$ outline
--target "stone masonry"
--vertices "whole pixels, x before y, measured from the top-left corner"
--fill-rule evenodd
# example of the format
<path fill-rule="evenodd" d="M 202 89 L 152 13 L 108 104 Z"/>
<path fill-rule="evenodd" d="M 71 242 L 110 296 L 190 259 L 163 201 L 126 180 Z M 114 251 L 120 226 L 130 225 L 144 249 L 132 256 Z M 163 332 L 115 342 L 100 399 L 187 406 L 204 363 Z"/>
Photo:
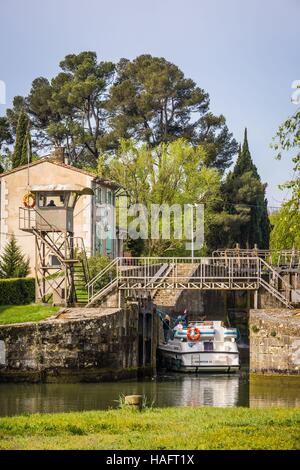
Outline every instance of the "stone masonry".
<path fill-rule="evenodd" d="M 250 338 L 250 371 L 257 373 L 294 374 L 300 374 L 300 310 L 278 309 L 263 309 L 259 310 L 250 310 L 249 326 Z"/>
<path fill-rule="evenodd" d="M 0 331 L 0 381 L 27 381 L 60 382 L 93 381 L 112 380 L 122 378 L 136 377 L 138 372 L 138 349 L 139 345 L 138 330 L 139 311 L 138 306 L 133 304 L 123 309 L 90 309 L 85 313 L 81 308 L 78 312 L 73 309 L 67 310 L 45 321 L 1 326 Z"/>

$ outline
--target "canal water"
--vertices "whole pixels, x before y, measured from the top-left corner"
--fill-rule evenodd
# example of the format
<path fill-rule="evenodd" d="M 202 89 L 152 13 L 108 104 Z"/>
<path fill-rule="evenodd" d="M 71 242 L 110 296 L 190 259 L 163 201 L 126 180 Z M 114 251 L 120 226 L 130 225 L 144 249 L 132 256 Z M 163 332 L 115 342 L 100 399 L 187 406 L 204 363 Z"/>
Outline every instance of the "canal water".
<path fill-rule="evenodd" d="M 119 396 L 129 394 L 140 394 L 146 397 L 148 405 L 160 407 L 201 406 L 228 407 L 247 406 L 300 406 L 300 377 L 293 377 L 257 379 L 249 384 L 249 377 L 246 371 L 242 371 L 238 374 L 228 375 L 186 375 L 171 373 L 162 374 L 153 379 L 140 381 L 87 384 L 0 384 L 0 416 L 17 415 L 27 413 L 48 413 L 106 409 L 118 407 Z"/>

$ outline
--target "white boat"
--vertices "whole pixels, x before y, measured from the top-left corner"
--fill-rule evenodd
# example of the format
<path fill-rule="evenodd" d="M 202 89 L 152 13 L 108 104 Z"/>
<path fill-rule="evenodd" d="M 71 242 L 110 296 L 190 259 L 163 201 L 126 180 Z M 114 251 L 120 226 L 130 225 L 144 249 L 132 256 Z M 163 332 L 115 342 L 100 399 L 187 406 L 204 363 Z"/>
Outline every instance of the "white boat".
<path fill-rule="evenodd" d="M 180 325 L 174 328 L 172 337 L 167 343 L 159 345 L 158 349 L 159 361 L 161 366 L 173 371 L 192 372 L 222 372 L 229 373 L 238 371 L 240 367 L 239 354 L 237 343 L 238 332 L 236 328 L 225 327 L 221 321 L 201 321 L 197 322 L 190 322 L 187 328 Z"/>

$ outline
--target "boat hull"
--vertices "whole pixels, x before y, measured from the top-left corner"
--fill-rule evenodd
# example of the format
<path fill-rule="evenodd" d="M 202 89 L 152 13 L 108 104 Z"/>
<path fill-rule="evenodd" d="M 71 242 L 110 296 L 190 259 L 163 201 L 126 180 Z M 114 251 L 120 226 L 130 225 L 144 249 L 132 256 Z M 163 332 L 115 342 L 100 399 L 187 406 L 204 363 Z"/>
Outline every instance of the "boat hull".
<path fill-rule="evenodd" d="M 188 372 L 192 373 L 209 372 L 235 373 L 240 369 L 239 356 L 239 352 L 225 352 L 219 351 L 203 352 L 174 352 L 162 346 L 158 348 L 158 362 L 161 367 L 178 372 Z"/>

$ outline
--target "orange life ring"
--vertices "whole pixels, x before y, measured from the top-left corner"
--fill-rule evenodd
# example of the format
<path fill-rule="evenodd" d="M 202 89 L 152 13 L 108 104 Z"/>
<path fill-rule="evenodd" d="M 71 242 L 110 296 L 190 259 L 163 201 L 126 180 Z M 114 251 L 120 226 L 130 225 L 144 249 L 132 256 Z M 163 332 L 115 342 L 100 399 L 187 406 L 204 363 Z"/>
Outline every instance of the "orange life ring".
<path fill-rule="evenodd" d="M 28 192 L 24 194 L 23 199 L 23 203 L 26 208 L 31 208 L 31 209 L 35 207 L 36 203 L 35 195 L 32 192 Z"/>
<path fill-rule="evenodd" d="M 189 341 L 198 341 L 200 338 L 200 330 L 196 327 L 189 327 L 187 331 L 187 337 Z"/>

